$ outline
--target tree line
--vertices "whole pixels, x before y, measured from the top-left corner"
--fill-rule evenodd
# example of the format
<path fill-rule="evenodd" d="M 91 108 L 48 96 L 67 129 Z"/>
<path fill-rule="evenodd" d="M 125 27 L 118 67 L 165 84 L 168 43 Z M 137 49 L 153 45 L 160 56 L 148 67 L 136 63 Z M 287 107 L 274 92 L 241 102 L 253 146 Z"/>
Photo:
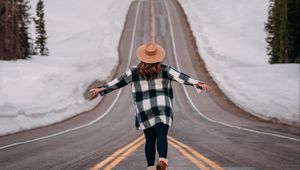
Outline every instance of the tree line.
<path fill-rule="evenodd" d="M 269 57 L 270 55 L 269 62 L 270 64 L 277 63 L 300 63 L 300 0 L 270 0 L 267 23 L 266 21 L 265 25 L 265 29 L 267 32 L 267 36 L 266 40 L 268 44 L 267 49 Z"/>
<path fill-rule="evenodd" d="M 43 0 L 39 0 L 36 7 L 36 16 L 32 18 L 29 11 L 31 7 L 28 0 L 0 0 L 0 60 L 25 59 L 37 54 L 44 56 L 49 54 L 49 50 L 46 46 L 47 42 L 47 34 L 45 29 L 44 8 L 44 4 Z M 35 39 L 32 38 L 30 32 L 29 34 L 29 29 L 31 22 L 35 22 L 35 33 L 36 31 Z"/>

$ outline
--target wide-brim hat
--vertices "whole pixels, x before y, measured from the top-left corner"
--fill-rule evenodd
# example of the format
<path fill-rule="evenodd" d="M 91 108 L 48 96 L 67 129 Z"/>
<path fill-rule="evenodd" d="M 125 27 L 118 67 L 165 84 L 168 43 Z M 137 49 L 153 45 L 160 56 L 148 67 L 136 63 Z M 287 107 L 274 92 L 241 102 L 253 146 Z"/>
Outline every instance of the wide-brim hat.
<path fill-rule="evenodd" d="M 136 54 L 139 60 L 145 63 L 157 63 L 163 61 L 163 60 L 165 56 L 165 50 L 160 46 L 152 42 L 151 42 L 144 44 L 137 48 Z"/>

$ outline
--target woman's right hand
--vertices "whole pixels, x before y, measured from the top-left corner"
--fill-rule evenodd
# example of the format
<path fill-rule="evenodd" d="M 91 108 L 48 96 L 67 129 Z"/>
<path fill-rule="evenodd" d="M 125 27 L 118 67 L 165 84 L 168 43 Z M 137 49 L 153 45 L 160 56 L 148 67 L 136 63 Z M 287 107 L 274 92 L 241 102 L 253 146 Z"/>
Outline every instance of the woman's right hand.
<path fill-rule="evenodd" d="M 91 97 L 91 99 L 94 99 L 98 94 L 99 93 L 103 92 L 105 89 L 106 88 L 101 88 L 103 87 L 99 88 L 93 88 L 89 90 L 89 93 Z"/>

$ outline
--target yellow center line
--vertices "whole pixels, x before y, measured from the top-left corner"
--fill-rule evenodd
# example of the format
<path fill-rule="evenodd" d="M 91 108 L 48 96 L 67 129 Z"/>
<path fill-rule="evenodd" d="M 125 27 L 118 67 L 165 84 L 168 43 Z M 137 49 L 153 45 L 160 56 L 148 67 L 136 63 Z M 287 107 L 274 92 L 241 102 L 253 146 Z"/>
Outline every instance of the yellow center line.
<path fill-rule="evenodd" d="M 154 44 L 155 42 L 155 20 L 154 7 L 153 0 L 151 0 L 151 22 L 152 30 L 151 39 Z"/>
<path fill-rule="evenodd" d="M 137 144 L 130 148 L 123 154 L 117 157 L 117 158 L 104 168 L 104 170 L 110 170 L 120 163 L 121 161 L 125 159 L 138 148 L 143 144 L 145 143 L 145 140 L 143 140 L 137 143 Z"/>
<path fill-rule="evenodd" d="M 171 141 L 169 141 L 170 144 L 179 151 L 182 155 L 188 159 L 193 163 L 199 168 L 202 170 L 211 170 L 203 164 L 190 154 L 183 149 L 182 147 Z"/>
<path fill-rule="evenodd" d="M 111 155 L 104 160 L 97 164 L 93 167 L 92 166 L 91 170 L 98 170 L 108 163 L 114 159 L 123 152 L 135 145 L 141 141 L 143 141 L 144 137 L 142 134 L 141 136 L 125 146 L 119 149 Z"/>
<path fill-rule="evenodd" d="M 209 170 L 210 168 L 206 166 L 210 166 L 215 169 L 220 170 L 224 170 L 221 166 L 207 158 L 187 145 L 177 140 L 172 137 L 168 136 L 169 141 L 168 142 L 175 148 L 185 157 L 191 161 L 193 163 L 199 168 L 203 170 Z M 141 135 L 141 136 L 125 146 L 119 149 L 111 155 L 104 160 L 92 167 L 91 170 L 98 170 L 106 165 L 107 166 L 103 169 L 105 170 L 109 170 L 113 168 L 119 164 L 119 163 L 125 159 L 144 143 L 145 143 L 145 140 L 143 135 Z M 200 162 L 197 158 L 204 162 L 204 163 Z M 203 164 L 206 163 L 207 165 Z"/>
<path fill-rule="evenodd" d="M 209 165 L 215 169 L 220 170 L 224 170 L 221 166 L 207 158 L 195 150 L 193 149 L 189 146 L 177 140 L 172 137 L 169 136 L 170 141 L 172 141 L 177 144 L 184 148 L 193 154 L 193 155 L 202 160 Z"/>

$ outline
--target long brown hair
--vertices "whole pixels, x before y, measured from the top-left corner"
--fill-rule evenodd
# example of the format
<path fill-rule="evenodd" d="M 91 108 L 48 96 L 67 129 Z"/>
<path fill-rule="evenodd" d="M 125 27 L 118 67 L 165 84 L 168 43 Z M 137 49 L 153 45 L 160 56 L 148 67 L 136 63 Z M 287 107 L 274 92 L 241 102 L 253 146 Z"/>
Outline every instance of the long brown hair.
<path fill-rule="evenodd" d="M 141 61 L 137 66 L 137 73 L 145 79 L 148 80 L 153 80 L 158 77 L 159 74 L 161 70 L 161 62 L 155 63 L 145 63 Z"/>

